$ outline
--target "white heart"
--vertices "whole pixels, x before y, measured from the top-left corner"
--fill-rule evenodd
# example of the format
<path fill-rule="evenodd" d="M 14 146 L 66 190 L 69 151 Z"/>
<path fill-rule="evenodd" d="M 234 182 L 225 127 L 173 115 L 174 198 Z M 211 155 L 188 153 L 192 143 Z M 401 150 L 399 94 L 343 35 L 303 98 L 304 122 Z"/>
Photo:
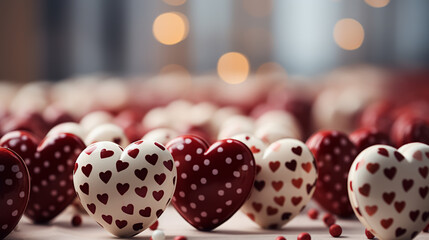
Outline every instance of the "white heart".
<path fill-rule="evenodd" d="M 118 237 L 129 237 L 135 235 L 144 230 L 154 223 L 170 202 L 175 189 L 177 175 L 172 156 L 161 144 L 151 141 L 136 141 L 123 150 L 119 145 L 111 142 L 98 142 L 89 146 L 81 153 L 76 162 L 77 166 L 73 177 L 75 189 L 85 210 L 104 228 Z"/>
<path fill-rule="evenodd" d="M 368 148 L 361 152 L 356 158 L 350 170 L 348 180 L 348 192 L 351 203 L 356 215 L 363 225 L 373 233 L 377 238 L 385 240 L 394 239 L 410 239 L 419 233 L 427 224 L 429 220 L 429 176 L 427 172 L 429 168 L 429 146 L 421 143 L 411 143 L 403 146 L 398 150 L 392 147 L 385 145 L 376 145 Z"/>
<path fill-rule="evenodd" d="M 264 228 L 280 228 L 300 213 L 311 198 L 315 189 L 315 184 L 317 177 L 317 170 L 314 164 L 314 158 L 311 152 L 303 142 L 293 139 L 282 139 L 275 142 L 268 146 L 259 139 L 253 136 L 244 134 L 240 134 L 233 137 L 247 145 L 254 155 L 256 164 L 261 168 L 260 172 L 256 174 L 255 183 L 250 196 L 241 209 L 247 215 L 259 225 Z M 293 148 L 297 150 L 295 154 L 292 150 Z M 307 190 L 307 184 L 309 187 L 309 193 Z"/>

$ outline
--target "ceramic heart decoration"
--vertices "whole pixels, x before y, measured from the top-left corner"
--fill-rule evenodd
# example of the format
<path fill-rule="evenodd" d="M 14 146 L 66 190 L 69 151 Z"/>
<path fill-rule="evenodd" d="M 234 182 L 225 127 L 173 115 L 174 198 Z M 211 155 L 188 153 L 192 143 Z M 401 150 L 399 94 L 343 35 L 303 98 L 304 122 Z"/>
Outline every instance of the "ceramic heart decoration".
<path fill-rule="evenodd" d="M 28 168 L 31 179 L 31 190 L 29 202 L 25 214 L 29 218 L 38 223 L 45 223 L 50 221 L 63 211 L 73 200 L 76 196 L 73 186 L 72 175 L 75 161 L 77 157 L 85 147 L 84 143 L 77 136 L 66 133 L 50 135 L 40 142 L 28 132 L 20 131 L 14 131 L 3 136 L 0 141 L 0 146 L 10 148 L 20 156 L 25 162 Z"/>
<path fill-rule="evenodd" d="M 120 146 L 114 143 L 105 141 L 95 143 L 87 147 L 80 155 L 76 162 L 74 176 L 74 186 L 84 208 L 101 226 L 111 233 L 119 237 L 130 237 L 139 233 L 147 228 L 157 220 L 169 203 L 174 192 L 176 181 L 176 169 L 171 155 L 165 147 L 157 142 L 140 140 L 133 143 L 123 150 Z"/>
<path fill-rule="evenodd" d="M 232 137 L 247 145 L 252 152 L 255 158 L 257 169 L 257 173 L 251 195 L 241 209 L 250 218 L 263 228 L 279 228 L 294 218 L 303 209 L 314 193 L 317 176 L 317 170 L 315 160 L 312 154 L 306 145 L 299 140 L 291 139 L 283 139 L 272 143 L 269 147 L 258 138 L 244 134 Z"/>
<path fill-rule="evenodd" d="M 306 144 L 313 154 L 317 162 L 318 170 L 318 178 L 314 195 L 314 199 L 325 209 L 330 212 L 342 217 L 347 217 L 353 215 L 353 211 L 348 199 L 347 186 L 347 179 L 349 170 L 353 160 L 357 153 L 356 147 L 349 139 L 346 135 L 336 131 L 322 131 L 315 134 L 308 139 Z"/>
<path fill-rule="evenodd" d="M 373 233 L 377 237 L 384 240 L 403 239 L 412 239 L 426 226 L 429 220 L 429 178 L 428 174 L 429 168 L 429 146 L 421 143 L 411 143 L 403 146 L 398 150 L 392 147 L 385 145 L 377 145 L 367 148 L 357 156 L 350 170 L 348 182 L 348 191 L 352 205 L 356 215 L 363 225 Z"/>
<path fill-rule="evenodd" d="M 23 160 L 17 154 L 10 150 L 5 148 L 0 148 L 0 207 L 1 211 L 0 218 L 0 239 L 4 238 L 15 228 L 22 216 L 29 200 L 30 186 L 30 179 L 28 171 Z"/>
<path fill-rule="evenodd" d="M 247 198 L 252 188 L 256 171 L 254 158 L 250 150 L 242 142 L 232 139 L 219 140 L 210 146 L 202 139 L 198 137 L 190 135 L 185 135 L 174 139 L 167 144 L 167 148 L 172 154 L 174 158 L 178 173 L 178 178 L 176 190 L 173 199 L 173 205 L 183 218 L 198 230 L 209 231 L 219 226 L 231 217 L 235 212 L 239 210 Z"/>

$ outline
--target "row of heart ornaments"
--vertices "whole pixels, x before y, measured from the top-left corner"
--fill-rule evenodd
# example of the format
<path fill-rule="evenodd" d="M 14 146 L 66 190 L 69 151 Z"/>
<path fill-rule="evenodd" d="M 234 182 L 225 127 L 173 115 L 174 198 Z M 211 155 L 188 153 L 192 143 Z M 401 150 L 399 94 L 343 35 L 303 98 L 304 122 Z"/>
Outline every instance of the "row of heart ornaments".
<path fill-rule="evenodd" d="M 140 140 L 129 145 L 124 149 L 115 143 L 105 141 L 97 142 L 86 147 L 80 138 L 72 134 L 60 133 L 47 136 L 40 144 L 31 134 L 19 131 L 7 134 L 0 141 L 0 158 L 0 187 L 7 190 L 0 194 L 0 205 L 7 213 L 0 216 L 0 238 L 4 237 L 15 227 L 23 213 L 35 222 L 48 222 L 60 213 L 73 201 L 76 192 L 85 210 L 104 228 L 116 236 L 129 237 L 137 234 L 149 227 L 163 212 L 170 201 L 184 219 L 199 230 L 210 231 L 225 222 L 239 209 L 263 228 L 280 228 L 297 215 L 315 193 L 314 198 L 324 208 L 340 215 L 352 208 L 360 221 L 380 239 L 410 239 L 423 229 L 429 220 L 429 202 L 426 198 L 428 194 L 429 146 L 419 143 L 407 144 L 398 150 L 385 145 L 375 145 L 361 152 L 353 162 L 344 155 L 350 141 L 341 134 L 332 131 L 329 138 L 311 138 L 306 145 L 298 140 L 286 139 L 279 140 L 268 146 L 261 140 L 245 134 L 218 141 L 211 145 L 199 137 L 187 135 L 173 139 L 166 146 L 150 140 Z M 341 194 L 345 191 L 349 193 L 350 201 Z"/>

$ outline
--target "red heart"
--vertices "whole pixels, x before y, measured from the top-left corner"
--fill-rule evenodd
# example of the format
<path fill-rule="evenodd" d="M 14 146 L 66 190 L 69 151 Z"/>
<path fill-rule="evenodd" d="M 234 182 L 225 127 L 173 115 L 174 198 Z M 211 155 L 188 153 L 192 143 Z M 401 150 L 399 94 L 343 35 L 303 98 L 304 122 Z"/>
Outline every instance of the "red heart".
<path fill-rule="evenodd" d="M 376 206 L 367 206 L 366 205 L 365 210 L 368 214 L 370 216 L 374 215 L 378 209 L 378 207 Z"/>
<path fill-rule="evenodd" d="M 367 166 L 367 170 L 371 173 L 373 174 L 377 172 L 379 168 L 380 165 L 378 163 L 372 164 L 374 163 L 368 163 Z"/>
<path fill-rule="evenodd" d="M 371 189 L 369 184 L 364 184 L 363 186 L 359 188 L 359 192 L 363 195 L 367 197 L 368 197 L 370 193 L 370 189 Z"/>
<path fill-rule="evenodd" d="M 49 135 L 38 145 L 39 141 L 29 133 L 24 131 L 16 131 L 8 134 L 3 137 L 0 143 L 1 146 L 10 148 L 26 160 L 31 178 L 31 188 L 30 199 L 26 210 L 24 214 L 35 222 L 43 223 L 48 222 L 62 212 L 74 199 L 76 195 L 74 190 L 72 178 L 75 162 L 78 156 L 85 148 L 85 144 L 76 135 L 65 133 Z M 86 166 L 86 172 L 89 177 L 91 167 Z"/>
<path fill-rule="evenodd" d="M 189 135 L 179 137 L 171 141 L 167 144 L 167 148 L 171 153 L 176 162 L 178 179 L 176 189 L 172 203 L 181 216 L 193 226 L 199 230 L 209 231 L 219 226 L 227 220 L 242 206 L 251 190 L 253 185 L 256 171 L 255 164 L 252 152 L 242 142 L 231 139 L 219 140 L 209 147 L 206 141 L 198 137 Z M 266 183 L 261 183 L 259 187 L 262 188 Z"/>
<path fill-rule="evenodd" d="M 255 210 L 255 211 L 260 212 L 260 211 L 262 208 L 262 204 L 254 202 L 253 201 L 252 205 Z"/>
<path fill-rule="evenodd" d="M 291 181 L 294 186 L 299 189 L 301 187 L 303 180 L 302 178 L 297 178 L 299 179 L 292 179 L 292 181 Z"/>
<path fill-rule="evenodd" d="M 285 201 L 285 197 L 283 196 L 279 196 L 281 197 L 274 197 L 274 203 L 275 201 L 278 205 L 283 206 Z"/>
<path fill-rule="evenodd" d="M 30 177 L 26 166 L 23 160 L 17 154 L 6 148 L 0 148 L 0 184 L 1 188 L 0 193 L 0 207 L 1 211 L 0 218 L 0 239 L 4 238 L 15 228 L 22 216 L 29 200 L 30 188 Z"/>
<path fill-rule="evenodd" d="M 387 229 L 392 225 L 393 221 L 393 219 L 391 218 L 387 219 L 382 219 L 380 222 L 382 226 L 386 229 Z"/>
<path fill-rule="evenodd" d="M 419 172 L 422 177 L 426 179 L 428 174 L 429 169 L 426 165 L 425 167 L 421 167 L 419 168 Z"/>
<path fill-rule="evenodd" d="M 395 197 L 395 193 L 393 192 L 389 192 L 391 193 L 383 193 L 383 199 L 386 203 L 390 205 L 393 201 Z"/>
<path fill-rule="evenodd" d="M 347 179 L 348 173 L 353 161 L 357 155 L 357 151 L 355 146 L 349 139 L 347 135 L 336 131 L 322 131 L 315 134 L 308 139 L 306 143 L 312 152 L 317 162 L 318 171 L 318 175 L 316 187 L 313 197 L 323 208 L 330 212 L 343 217 L 347 217 L 353 215 L 353 210 L 348 200 L 347 183 Z"/>
<path fill-rule="evenodd" d="M 306 163 L 302 163 L 301 165 L 304 170 L 308 173 L 311 171 L 312 167 L 312 163 L 308 162 Z"/>
<path fill-rule="evenodd" d="M 270 206 L 268 206 L 266 212 L 267 210 L 267 215 L 272 216 L 270 215 L 275 215 L 278 211 L 278 209 Z"/>
<path fill-rule="evenodd" d="M 274 162 L 270 162 L 269 165 L 270 168 L 272 172 L 278 171 L 277 170 L 280 166 L 280 162 L 278 161 Z"/>
<path fill-rule="evenodd" d="M 274 189 L 278 192 L 283 186 L 283 182 L 281 181 L 272 181 L 272 185 Z"/>
<path fill-rule="evenodd" d="M 406 203 L 403 201 L 399 202 L 395 202 L 394 205 L 394 206 L 398 213 L 401 213 L 402 211 L 405 207 Z"/>

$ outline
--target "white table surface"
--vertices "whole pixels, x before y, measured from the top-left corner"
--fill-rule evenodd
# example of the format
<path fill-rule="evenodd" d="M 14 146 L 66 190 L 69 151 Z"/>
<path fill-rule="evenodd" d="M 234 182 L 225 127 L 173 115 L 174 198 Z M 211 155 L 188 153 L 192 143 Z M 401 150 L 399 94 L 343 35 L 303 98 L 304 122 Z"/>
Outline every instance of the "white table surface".
<path fill-rule="evenodd" d="M 278 236 L 282 235 L 289 240 L 293 239 L 297 239 L 297 235 L 302 232 L 307 232 L 311 234 L 313 240 L 326 239 L 333 239 L 321 219 L 323 214 L 321 213 L 318 220 L 312 220 L 307 217 L 306 210 L 290 222 L 280 230 L 265 230 L 261 229 L 246 216 L 239 211 L 230 219 L 212 232 L 201 232 L 196 230 L 190 225 L 170 206 L 159 219 L 159 225 L 158 229 L 163 230 L 166 235 L 166 239 L 172 239 L 176 236 L 183 235 L 190 239 L 264 239 L 274 239 Z M 13 232 L 5 240 L 20 239 L 66 240 L 71 239 L 118 239 L 103 229 L 87 215 L 82 215 L 83 222 L 81 226 L 75 228 L 71 224 L 71 219 L 75 211 L 70 208 L 48 225 L 33 225 L 29 220 L 24 217 Z M 366 239 L 364 232 L 364 228 L 357 219 L 344 220 L 340 219 L 336 222 L 342 226 L 343 232 L 341 239 L 362 240 Z M 152 231 L 149 228 L 132 239 L 149 239 L 151 235 Z M 421 233 L 415 239 L 420 240 L 429 239 L 429 233 Z"/>

